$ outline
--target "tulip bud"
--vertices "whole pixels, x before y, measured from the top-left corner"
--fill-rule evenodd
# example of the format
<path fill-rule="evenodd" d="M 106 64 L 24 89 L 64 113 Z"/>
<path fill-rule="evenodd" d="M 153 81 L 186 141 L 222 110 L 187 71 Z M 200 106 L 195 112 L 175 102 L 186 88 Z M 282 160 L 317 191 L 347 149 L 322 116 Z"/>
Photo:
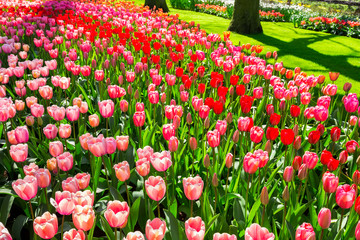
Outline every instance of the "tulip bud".
<path fill-rule="evenodd" d="M 227 168 L 231 168 L 231 167 L 233 163 L 233 155 L 230 153 L 229 153 L 226 155 L 225 164 Z"/>
<path fill-rule="evenodd" d="M 134 95 L 134 99 L 137 99 L 135 100 L 139 99 L 139 92 L 137 88 Z"/>
<path fill-rule="evenodd" d="M 266 144 L 265 145 L 265 149 L 264 150 L 270 154 L 272 149 L 272 145 L 270 140 L 267 140 Z"/>
<path fill-rule="evenodd" d="M 343 150 L 339 155 L 339 160 L 341 164 L 345 164 L 347 160 L 348 156 L 348 154 L 346 150 Z"/>
<path fill-rule="evenodd" d="M 188 113 L 186 119 L 188 125 L 189 123 L 189 126 L 192 122 L 192 118 L 191 113 Z"/>
<path fill-rule="evenodd" d="M 26 123 L 28 126 L 32 126 L 34 123 L 34 117 L 32 116 L 27 116 L 26 119 Z"/>
<path fill-rule="evenodd" d="M 299 128 L 298 124 L 295 124 L 295 126 L 293 128 L 294 135 L 297 136 L 298 134 Z"/>
<path fill-rule="evenodd" d="M 301 147 L 301 136 L 297 136 L 294 141 L 294 143 L 293 146 L 294 144 L 294 149 L 299 150 Z"/>
<path fill-rule="evenodd" d="M 41 126 L 43 125 L 43 121 L 41 117 L 38 117 L 37 120 L 38 125 Z"/>
<path fill-rule="evenodd" d="M 197 146 L 197 143 L 196 138 L 192 137 L 191 137 L 189 141 L 189 143 L 191 150 L 194 150 L 192 151 L 196 150 Z"/>
<path fill-rule="evenodd" d="M 237 143 L 239 140 L 239 132 L 240 131 L 236 130 L 233 135 L 233 139 L 232 137 L 234 143 Z"/>
<path fill-rule="evenodd" d="M 345 92 L 349 92 L 352 87 L 352 84 L 348 82 L 346 82 L 343 87 L 343 89 Z"/>
<path fill-rule="evenodd" d="M 352 178 L 352 179 L 354 183 L 354 184 L 359 185 L 360 185 L 360 171 L 358 170 L 356 170 L 353 175 Z"/>
<path fill-rule="evenodd" d="M 331 223 L 331 213 L 330 209 L 326 208 L 322 208 L 319 213 L 318 216 L 318 222 L 320 226 L 323 229 L 328 229 Z"/>
<path fill-rule="evenodd" d="M 231 123 L 233 119 L 232 114 L 230 111 L 227 115 L 226 120 L 226 121 L 229 125 Z"/>
<path fill-rule="evenodd" d="M 121 86 L 123 83 L 123 77 L 121 74 L 118 78 L 119 85 Z"/>
<path fill-rule="evenodd" d="M 302 158 L 299 156 L 295 156 L 293 160 L 292 166 L 294 169 L 294 170 L 298 171 L 302 163 Z"/>
<path fill-rule="evenodd" d="M 161 92 L 164 93 L 166 90 L 165 84 L 163 84 L 161 88 Z"/>
<path fill-rule="evenodd" d="M 293 175 L 293 167 L 291 166 L 287 166 L 289 167 L 286 167 L 283 174 L 283 179 L 284 177 L 285 182 L 289 182 L 292 181 Z"/>
<path fill-rule="evenodd" d="M 206 154 L 204 158 L 203 163 L 205 167 L 205 168 L 209 168 L 210 164 L 210 159 L 208 154 Z"/>
<path fill-rule="evenodd" d="M 307 170 L 308 168 L 306 164 L 302 164 L 300 167 L 298 174 L 298 178 L 301 180 L 305 179 L 307 176 Z"/>
<path fill-rule="evenodd" d="M 286 105 L 286 104 L 285 100 L 281 100 L 280 105 L 279 103 L 279 107 L 280 111 L 285 111 Z"/>
<path fill-rule="evenodd" d="M 133 86 L 129 85 L 127 90 L 129 95 L 133 94 L 132 93 L 132 87 Z"/>
<path fill-rule="evenodd" d="M 216 173 L 214 173 L 212 180 L 212 185 L 215 187 L 219 186 L 218 185 L 218 178 Z"/>
<path fill-rule="evenodd" d="M 264 187 L 263 188 L 261 192 L 260 199 L 262 204 L 266 206 L 269 202 L 269 199 L 267 187 L 266 186 Z"/>
<path fill-rule="evenodd" d="M 204 120 L 204 125 L 205 129 L 208 129 L 210 125 L 210 121 L 209 117 L 206 117 L 205 122 Z"/>
<path fill-rule="evenodd" d="M 233 96 L 235 91 L 234 87 L 232 86 L 231 85 L 229 92 L 230 95 Z"/>
<path fill-rule="evenodd" d="M 289 201 L 290 197 L 290 195 L 289 190 L 287 185 L 286 185 L 284 190 L 282 194 L 282 197 L 285 202 Z"/>
<path fill-rule="evenodd" d="M 159 96 L 161 96 L 160 100 L 163 105 L 166 101 L 166 93 L 161 93 L 161 95 Z"/>
<path fill-rule="evenodd" d="M 359 165 L 360 165 L 360 155 L 359 155 L 356 161 L 356 164 Z"/>

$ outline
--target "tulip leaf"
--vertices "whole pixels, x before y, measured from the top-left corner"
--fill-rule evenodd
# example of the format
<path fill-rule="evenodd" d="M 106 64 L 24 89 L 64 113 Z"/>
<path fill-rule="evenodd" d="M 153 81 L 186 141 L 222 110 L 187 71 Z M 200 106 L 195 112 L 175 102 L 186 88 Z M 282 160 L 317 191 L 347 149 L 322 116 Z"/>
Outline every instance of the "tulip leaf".
<path fill-rule="evenodd" d="M 290 222 L 286 220 L 286 228 L 287 228 L 289 233 L 292 240 L 294 240 L 295 236 L 295 230 L 291 223 Z"/>
<path fill-rule="evenodd" d="M 141 198 L 137 198 L 131 207 L 129 217 L 130 218 L 129 225 L 131 231 L 134 231 L 135 226 L 137 222 L 139 214 L 140 204 Z"/>
<path fill-rule="evenodd" d="M 10 210 L 12 206 L 14 200 L 14 196 L 8 195 L 6 195 L 2 200 L 1 206 L 0 217 L 0 222 L 6 225 L 7 220 L 9 216 Z"/>
<path fill-rule="evenodd" d="M 211 217 L 209 221 L 206 225 L 206 228 L 205 239 L 207 239 L 206 237 L 209 232 L 210 231 L 212 226 L 217 219 L 220 215 L 221 214 L 216 214 L 218 215 L 212 216 L 212 219 Z"/>
<path fill-rule="evenodd" d="M 94 231 L 96 226 L 96 220 L 97 220 L 95 216 L 93 227 L 92 225 L 92 227 L 89 231 L 88 236 L 88 240 L 92 240 L 93 238 Z"/>
<path fill-rule="evenodd" d="M 14 222 L 12 226 L 12 235 L 13 239 L 17 240 L 21 240 L 21 231 L 22 229 L 25 225 L 29 219 L 27 216 L 23 215 L 20 215 L 16 217 Z"/>
<path fill-rule="evenodd" d="M 171 237 L 172 240 L 179 240 L 186 239 L 185 233 L 183 229 L 180 226 L 178 222 L 174 216 L 171 212 L 165 209 L 164 211 L 166 219 L 166 220 L 169 225 L 167 225 L 170 233 Z"/>
<path fill-rule="evenodd" d="M 103 230 L 108 238 L 108 239 L 115 240 L 114 231 L 110 226 L 107 221 L 104 217 L 100 215 L 100 222 L 103 229 Z"/>
<path fill-rule="evenodd" d="M 78 87 L 82 93 L 82 95 L 85 99 L 88 105 L 88 110 L 90 114 L 93 114 L 94 113 L 94 109 L 92 105 L 92 101 L 90 101 L 90 98 L 89 100 L 88 95 L 84 89 L 80 84 L 77 84 Z"/>

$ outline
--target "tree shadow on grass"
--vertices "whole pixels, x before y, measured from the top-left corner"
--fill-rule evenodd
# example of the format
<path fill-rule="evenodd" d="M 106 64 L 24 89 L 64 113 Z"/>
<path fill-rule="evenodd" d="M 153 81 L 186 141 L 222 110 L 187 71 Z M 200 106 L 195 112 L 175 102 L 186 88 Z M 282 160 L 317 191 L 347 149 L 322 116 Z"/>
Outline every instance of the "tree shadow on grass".
<path fill-rule="evenodd" d="M 330 41 L 337 36 L 330 34 L 315 34 L 303 32 L 299 32 L 293 29 L 290 30 L 294 31 L 296 35 L 301 35 L 301 38 L 294 38 L 289 41 L 284 41 L 272 36 L 266 34 L 246 35 L 249 37 L 261 42 L 265 45 L 271 46 L 275 47 L 279 49 L 278 54 L 280 56 L 284 56 L 289 55 L 313 62 L 319 65 L 324 67 L 330 71 L 339 72 L 343 75 L 360 82 L 359 77 L 360 67 L 354 66 L 348 62 L 349 58 L 358 58 L 352 54 L 352 56 L 341 54 L 338 55 L 324 54 L 308 46 L 315 43 L 328 40 Z M 352 51 L 355 51 L 349 46 L 341 46 L 347 48 Z M 335 49 L 328 49 L 329 53 Z M 332 42 L 339 44 L 336 40 Z M 275 35 L 279 37 L 279 34 Z M 359 60 L 360 63 L 360 57 Z"/>

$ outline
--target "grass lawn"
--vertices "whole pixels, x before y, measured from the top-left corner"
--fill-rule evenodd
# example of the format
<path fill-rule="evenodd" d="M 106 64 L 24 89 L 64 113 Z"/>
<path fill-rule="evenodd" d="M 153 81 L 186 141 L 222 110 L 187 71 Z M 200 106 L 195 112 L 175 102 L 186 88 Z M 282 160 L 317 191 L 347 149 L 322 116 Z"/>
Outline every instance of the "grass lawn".
<path fill-rule="evenodd" d="M 299 67 L 303 71 L 316 76 L 321 74 L 327 76 L 327 80 L 329 71 L 341 73 L 337 83 L 339 92 L 343 93 L 342 87 L 345 82 L 351 82 L 353 86 L 352 92 L 356 93 L 360 86 L 360 39 L 356 39 L 343 36 L 339 36 L 326 33 L 294 28 L 292 23 L 262 22 L 263 33 L 254 35 L 244 35 L 232 33 L 230 37 L 234 44 L 243 43 L 259 44 L 265 46 L 264 52 L 277 50 L 279 57 L 278 61 L 283 61 L 285 67 L 292 69 Z M 200 24 L 202 29 L 204 29 L 209 33 L 216 33 L 221 34 L 226 31 L 230 21 L 226 19 L 207 14 L 170 8 L 170 13 L 174 14 L 178 13 L 181 20 L 190 21 L 194 21 Z M 144 0 L 136 0 L 136 4 L 143 4 Z"/>

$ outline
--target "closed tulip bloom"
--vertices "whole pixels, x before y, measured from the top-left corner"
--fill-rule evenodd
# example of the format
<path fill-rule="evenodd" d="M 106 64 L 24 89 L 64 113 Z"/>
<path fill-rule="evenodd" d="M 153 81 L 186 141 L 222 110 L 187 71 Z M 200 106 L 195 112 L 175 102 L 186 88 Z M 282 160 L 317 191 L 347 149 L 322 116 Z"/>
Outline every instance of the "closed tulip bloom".
<path fill-rule="evenodd" d="M 69 138 L 71 134 L 71 131 L 72 129 L 70 124 L 60 124 L 59 129 L 59 137 L 65 139 Z"/>
<path fill-rule="evenodd" d="M 79 187 L 80 190 L 86 189 L 88 187 L 90 180 L 90 174 L 86 173 L 79 173 L 77 174 L 73 177 L 77 180 Z"/>
<path fill-rule="evenodd" d="M 245 172 L 251 174 L 255 173 L 258 169 L 260 164 L 260 160 L 259 159 L 255 154 L 248 152 L 245 156 L 244 158 L 243 165 Z"/>
<path fill-rule="evenodd" d="M 80 111 L 80 113 L 84 114 L 88 112 L 88 106 L 87 102 L 81 102 L 81 105 L 79 109 Z"/>
<path fill-rule="evenodd" d="M 356 185 L 351 186 L 347 184 L 345 184 L 338 187 L 336 191 L 336 201 L 339 206 L 344 209 L 346 209 L 351 208 L 355 200 L 356 196 Z"/>
<path fill-rule="evenodd" d="M 52 124 L 48 124 L 47 126 L 43 128 L 43 132 L 46 137 L 46 138 L 50 139 L 54 139 L 56 136 L 58 132 L 58 130 L 56 126 Z"/>
<path fill-rule="evenodd" d="M 266 131 L 266 138 L 269 140 L 274 141 L 279 135 L 279 130 L 278 128 L 268 127 Z"/>
<path fill-rule="evenodd" d="M 144 177 L 148 175 L 150 171 L 150 161 L 146 158 L 141 158 L 143 159 L 139 159 L 136 163 L 136 170 L 139 174 L 140 176 Z"/>
<path fill-rule="evenodd" d="M 32 176 L 33 175 L 28 175 L 23 179 L 19 179 L 15 181 L 12 183 L 12 187 L 18 196 L 22 199 L 26 201 L 27 201 L 35 197 L 37 193 L 38 186 L 36 177 Z"/>
<path fill-rule="evenodd" d="M 120 181 L 124 182 L 130 178 L 130 170 L 129 165 L 127 161 L 124 161 L 114 165 L 114 169 L 115 169 L 116 176 L 119 180 Z"/>
<path fill-rule="evenodd" d="M 164 124 L 162 130 L 164 139 L 167 141 L 172 137 L 175 136 L 175 129 L 173 125 L 174 124 Z"/>
<path fill-rule="evenodd" d="M 194 218 L 189 218 L 185 223 L 185 232 L 188 240 L 202 240 L 204 239 L 205 231 L 205 224 L 200 217 L 192 217 Z"/>
<path fill-rule="evenodd" d="M 269 232 L 267 228 L 262 227 L 258 224 L 254 223 L 255 224 L 251 224 L 249 228 L 246 228 L 245 233 L 245 240 L 273 240 L 275 239 L 275 235 L 274 234 Z"/>
<path fill-rule="evenodd" d="M 305 222 L 299 226 L 296 230 L 295 236 L 295 240 L 316 240 L 316 236 L 313 228 L 311 224 L 309 223 L 305 223 Z"/>
<path fill-rule="evenodd" d="M 269 202 L 269 198 L 268 191 L 266 186 L 265 185 L 262 189 L 260 196 L 260 201 L 265 207 Z"/>
<path fill-rule="evenodd" d="M 0 222 L 0 239 L 5 240 L 12 240 L 12 238 L 8 230 L 7 229 L 3 224 L 3 223 Z"/>
<path fill-rule="evenodd" d="M 9 152 L 12 159 L 16 162 L 24 162 L 26 159 L 28 155 L 28 145 L 26 144 L 19 144 L 15 145 L 11 145 L 10 147 L 10 151 Z"/>
<path fill-rule="evenodd" d="M 32 116 L 27 116 L 25 121 L 26 121 L 27 126 L 33 126 L 35 122 L 34 117 Z"/>
<path fill-rule="evenodd" d="M 238 120 L 238 127 L 239 131 L 244 132 L 250 132 L 250 129 L 253 127 L 254 123 L 252 118 L 248 117 L 240 117 Z"/>
<path fill-rule="evenodd" d="M 73 165 L 73 156 L 68 152 L 64 152 L 56 157 L 57 162 L 57 166 L 63 171 L 68 171 L 72 169 Z"/>
<path fill-rule="evenodd" d="M 272 115 L 271 113 L 269 120 L 270 124 L 274 126 L 279 124 L 281 119 L 281 115 L 277 114 L 278 113 L 273 113 Z"/>
<path fill-rule="evenodd" d="M 148 94 L 149 102 L 152 104 L 157 104 L 159 101 L 159 95 L 158 91 L 150 91 Z"/>
<path fill-rule="evenodd" d="M 63 191 L 68 191 L 72 193 L 74 193 L 80 190 L 79 187 L 78 181 L 74 178 L 72 177 L 68 177 L 67 179 L 62 181 L 62 187 Z"/>
<path fill-rule="evenodd" d="M 334 174 L 327 171 L 328 172 L 325 172 L 322 178 L 324 191 L 327 193 L 333 193 L 335 192 L 337 188 L 339 183 L 339 179 Z"/>
<path fill-rule="evenodd" d="M 51 175 L 48 169 L 44 168 L 41 168 L 35 172 L 35 176 L 37 179 L 38 186 L 41 188 L 45 188 L 49 186 L 50 184 L 51 179 Z"/>
<path fill-rule="evenodd" d="M 60 78 L 58 83 L 60 88 L 63 90 L 65 90 L 69 88 L 70 84 L 70 78 L 64 77 L 62 77 Z"/>
<path fill-rule="evenodd" d="M 34 117 L 38 117 L 37 118 L 42 116 L 44 113 L 44 108 L 43 106 L 36 103 L 35 103 L 33 104 L 32 104 L 30 108 L 31 112 L 31 113 Z"/>
<path fill-rule="evenodd" d="M 226 155 L 225 164 L 227 168 L 231 168 L 233 163 L 233 155 L 230 153 L 229 153 Z"/>
<path fill-rule="evenodd" d="M 71 121 L 76 121 L 78 120 L 80 115 L 80 111 L 78 106 L 70 106 L 66 108 L 66 115 L 70 122 Z"/>
<path fill-rule="evenodd" d="M 174 136 L 172 136 L 169 140 L 168 148 L 170 152 L 176 152 L 178 148 L 178 139 Z"/>
<path fill-rule="evenodd" d="M 120 103 L 120 108 L 122 112 L 127 112 L 128 110 L 128 102 L 125 100 L 121 100 Z"/>
<path fill-rule="evenodd" d="M 15 145 L 19 143 L 16 141 L 15 133 L 15 130 L 10 130 L 12 131 L 8 131 L 7 134 L 8 140 L 10 144 Z"/>
<path fill-rule="evenodd" d="M 150 160 L 150 161 L 152 165 L 157 171 L 161 172 L 165 171 L 172 165 L 171 156 L 170 152 L 164 151 L 160 153 L 157 152 L 151 155 Z"/>
<path fill-rule="evenodd" d="M 355 236 L 356 240 L 360 240 L 360 221 L 359 221 L 356 226 L 355 231 Z"/>
<path fill-rule="evenodd" d="M 128 149 L 129 141 L 129 136 L 117 136 L 116 139 L 116 146 L 118 150 L 122 151 L 126 151 Z"/>
<path fill-rule="evenodd" d="M 356 93 L 351 93 L 347 95 L 349 96 L 345 96 L 343 99 L 344 106 L 346 111 L 350 113 L 352 113 L 356 111 L 358 109 L 359 103 Z"/>
<path fill-rule="evenodd" d="M 29 138 L 29 133 L 27 127 L 28 126 L 20 126 L 22 127 L 17 127 L 15 130 L 15 137 L 17 142 L 20 143 L 24 143 L 28 142 Z"/>
<path fill-rule="evenodd" d="M 295 136 L 295 135 L 292 129 L 282 129 L 280 134 L 281 142 L 285 145 L 289 145 L 293 143 Z"/>
<path fill-rule="evenodd" d="M 72 214 L 72 216 L 73 222 L 76 228 L 83 231 L 87 231 L 91 229 L 94 223 L 95 215 L 94 211 L 91 206 L 88 205 L 84 206 L 77 205 L 74 210 Z"/>
<path fill-rule="evenodd" d="M 192 151 L 196 150 L 197 146 L 197 143 L 196 138 L 192 137 L 191 137 L 189 141 L 189 143 L 191 150 L 194 150 Z"/>
<path fill-rule="evenodd" d="M 346 151 L 351 154 L 352 153 L 354 153 L 359 147 L 358 141 L 357 143 L 355 140 L 351 140 L 349 141 L 345 144 L 346 148 Z"/>
<path fill-rule="evenodd" d="M 34 232 L 39 236 L 44 239 L 49 239 L 53 238 L 58 231 L 58 220 L 55 214 L 51 214 L 48 212 L 46 212 L 41 216 L 36 217 L 33 224 Z"/>
<path fill-rule="evenodd" d="M 118 228 L 118 227 L 123 228 L 125 227 L 127 223 L 130 210 L 129 205 L 125 202 L 121 202 L 117 200 L 113 201 L 109 201 L 107 205 L 107 208 L 104 214 L 105 217 L 111 227 Z"/>
<path fill-rule="evenodd" d="M 226 120 L 218 120 L 216 124 L 215 128 L 219 131 L 220 135 L 224 135 L 226 132 L 227 127 L 227 123 Z"/>
<path fill-rule="evenodd" d="M 143 234 L 139 231 L 134 231 L 136 232 L 130 232 L 127 234 L 125 239 L 123 240 L 145 240 L 145 238 Z"/>
<path fill-rule="evenodd" d="M 218 146 L 219 146 L 220 142 L 220 132 L 216 129 L 212 131 L 208 131 L 207 134 L 207 139 L 210 147 L 214 148 Z"/>
<path fill-rule="evenodd" d="M 360 171 L 358 170 L 356 170 L 353 174 L 352 179 L 354 183 L 354 184 L 359 185 L 360 183 Z"/>
<path fill-rule="evenodd" d="M 70 230 L 65 232 L 63 235 L 63 240 L 85 240 L 85 235 L 83 231 L 82 230 L 70 229 Z"/>
<path fill-rule="evenodd" d="M 91 127 L 97 127 L 99 124 L 99 116 L 96 114 L 92 114 L 94 115 L 90 115 L 89 118 L 89 123 Z"/>
<path fill-rule="evenodd" d="M 104 118 L 108 118 L 112 116 L 114 112 L 114 102 L 111 100 L 104 100 L 100 102 L 98 102 L 98 104 L 100 113 Z"/>
<path fill-rule="evenodd" d="M 50 142 L 49 145 L 49 150 L 50 154 L 54 157 L 56 157 L 63 153 L 63 146 L 62 142 L 58 141 L 53 141 L 55 142 Z"/>
<path fill-rule="evenodd" d="M 133 118 L 134 125 L 137 127 L 142 127 L 144 125 L 145 121 L 145 112 L 143 111 L 138 111 L 134 113 Z"/>
<path fill-rule="evenodd" d="M 301 180 L 303 180 L 307 177 L 308 173 L 307 174 L 308 170 L 308 166 L 306 164 L 302 164 L 299 169 L 298 174 L 298 178 Z"/>
<path fill-rule="evenodd" d="M 198 200 L 200 197 L 202 193 L 204 185 L 204 183 L 200 176 L 195 176 L 197 177 L 192 177 L 184 178 L 183 181 L 183 185 L 185 196 L 190 200 Z"/>
<path fill-rule="evenodd" d="M 284 171 L 283 176 L 285 182 L 291 182 L 293 178 L 294 170 L 292 166 L 287 166 Z"/>
<path fill-rule="evenodd" d="M 145 188 L 148 195 L 152 200 L 156 201 L 160 201 L 164 196 L 166 192 L 166 186 L 164 180 L 159 176 L 153 177 L 155 176 L 150 176 L 145 182 Z"/>
<path fill-rule="evenodd" d="M 311 144 L 315 144 L 319 141 L 321 136 L 320 132 L 316 130 L 317 131 L 311 131 L 308 136 L 308 142 Z"/>
<path fill-rule="evenodd" d="M 49 115 L 53 117 L 55 121 L 60 121 L 64 119 L 66 112 L 65 108 L 63 107 L 59 107 L 55 105 L 53 105 L 49 107 L 48 106 L 47 110 L 49 114 Z"/>
<path fill-rule="evenodd" d="M 116 141 L 113 137 L 109 137 L 104 139 L 105 143 L 106 153 L 111 155 L 112 154 L 116 151 Z"/>
<path fill-rule="evenodd" d="M 306 151 L 304 155 L 303 156 L 303 163 L 306 164 L 309 169 L 314 169 L 317 164 L 319 159 L 316 153 L 312 152 Z"/>
<path fill-rule="evenodd" d="M 166 230 L 166 222 L 158 218 L 155 218 L 155 219 L 147 221 L 146 226 L 145 233 L 146 231 L 146 238 L 149 240 L 161 240 L 164 238 Z"/>
<path fill-rule="evenodd" d="M 62 191 L 64 192 L 57 191 L 55 194 L 55 199 L 51 198 L 50 201 L 51 203 L 59 214 L 64 215 L 70 215 L 73 211 L 75 207 L 75 203 L 73 199 L 73 193 L 72 193 L 68 191 Z"/>
<path fill-rule="evenodd" d="M 336 127 L 334 127 L 331 129 L 331 133 L 330 131 L 332 141 L 336 142 L 337 141 L 340 139 L 341 132 L 340 128 Z"/>
<path fill-rule="evenodd" d="M 75 205 L 86 206 L 86 205 L 93 206 L 94 200 L 94 195 L 90 190 L 87 190 L 83 191 L 78 191 L 75 193 L 73 193 L 73 197 L 72 197 L 74 201 Z"/>
<path fill-rule="evenodd" d="M 84 150 L 88 150 L 88 147 L 87 140 L 93 137 L 92 136 L 90 133 L 86 133 L 82 135 L 79 138 L 80 143 L 82 147 Z"/>
<path fill-rule="evenodd" d="M 318 216 L 318 222 L 320 226 L 323 229 L 328 229 L 331 223 L 331 213 L 330 209 L 326 208 L 322 208 L 319 213 Z"/>
<path fill-rule="evenodd" d="M 100 157 L 106 154 L 106 145 L 105 140 L 102 134 L 101 134 L 96 138 L 89 138 L 87 142 L 88 146 L 89 149 L 92 154 L 96 157 Z"/>
<path fill-rule="evenodd" d="M 236 235 L 233 234 L 231 235 L 227 233 L 223 233 L 221 234 L 219 233 L 215 233 L 213 236 L 213 240 L 237 240 L 237 239 Z"/>

